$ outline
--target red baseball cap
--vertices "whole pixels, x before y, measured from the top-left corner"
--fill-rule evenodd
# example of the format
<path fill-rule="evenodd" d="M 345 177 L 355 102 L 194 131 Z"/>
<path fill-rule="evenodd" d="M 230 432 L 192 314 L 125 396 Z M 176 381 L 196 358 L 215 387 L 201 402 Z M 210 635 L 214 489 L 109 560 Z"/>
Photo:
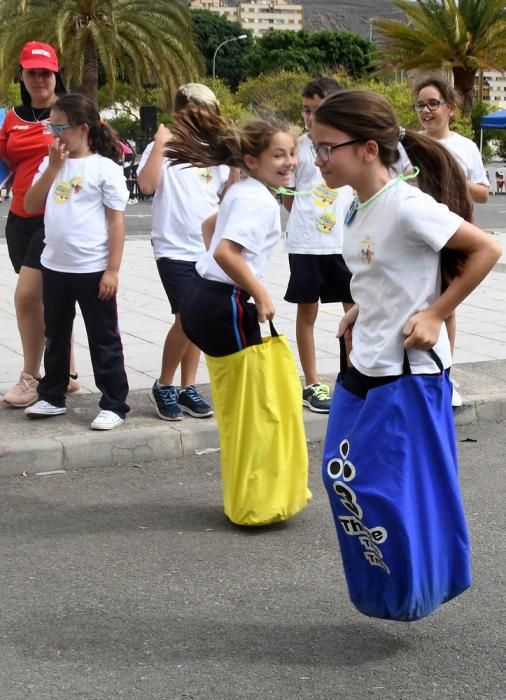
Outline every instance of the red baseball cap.
<path fill-rule="evenodd" d="M 59 72 L 59 65 L 55 50 L 51 45 L 34 41 L 32 41 L 25 44 L 21 52 L 19 63 L 23 69 L 38 69 L 49 70 L 55 73 Z"/>

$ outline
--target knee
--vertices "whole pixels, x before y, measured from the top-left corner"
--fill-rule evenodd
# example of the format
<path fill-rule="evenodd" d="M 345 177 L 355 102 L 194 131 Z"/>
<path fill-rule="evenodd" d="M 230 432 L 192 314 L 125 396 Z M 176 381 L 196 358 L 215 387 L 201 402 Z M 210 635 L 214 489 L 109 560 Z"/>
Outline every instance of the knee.
<path fill-rule="evenodd" d="M 38 287 L 31 287 L 25 285 L 16 287 L 14 298 L 15 305 L 17 312 L 24 315 L 32 313 L 36 310 L 41 313 L 42 307 L 42 298 L 41 289 Z"/>
<path fill-rule="evenodd" d="M 318 304 L 316 303 L 314 304 L 299 304 L 297 310 L 297 322 L 305 326 L 314 326 L 317 317 L 318 311 Z"/>

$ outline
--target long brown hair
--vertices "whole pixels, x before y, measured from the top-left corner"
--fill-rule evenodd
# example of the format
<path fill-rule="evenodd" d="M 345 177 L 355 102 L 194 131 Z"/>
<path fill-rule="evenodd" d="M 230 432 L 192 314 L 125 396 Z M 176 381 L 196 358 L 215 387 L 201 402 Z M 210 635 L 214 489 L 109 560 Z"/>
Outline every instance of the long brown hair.
<path fill-rule="evenodd" d="M 165 155 L 170 161 L 170 165 L 189 163 L 199 167 L 209 167 L 223 164 L 228 166 L 244 168 L 244 155 L 257 157 L 268 148 L 273 135 L 280 132 L 293 133 L 292 127 L 286 122 L 274 117 L 268 117 L 252 119 L 241 128 L 208 106 L 190 106 L 174 115 L 174 124 L 171 128 L 171 140 L 166 144 Z"/>
<path fill-rule="evenodd" d="M 397 118 L 392 108 L 386 100 L 378 94 L 367 90 L 344 90 L 325 99 L 316 111 L 314 117 L 315 121 L 332 127 L 364 141 L 373 140 L 378 146 L 380 160 L 387 168 L 391 168 L 401 157 L 398 149 L 400 129 Z M 468 194 L 466 179 L 459 164 L 446 148 L 435 140 L 413 130 L 406 130 L 402 139 L 402 144 L 413 166 L 419 169 L 417 181 L 420 189 L 433 197 L 436 201 L 446 204 L 448 208 L 468 221 L 472 220 L 473 204 Z M 459 273 L 465 261 L 464 256 L 445 247 L 441 257 L 442 276 L 446 283 Z"/>

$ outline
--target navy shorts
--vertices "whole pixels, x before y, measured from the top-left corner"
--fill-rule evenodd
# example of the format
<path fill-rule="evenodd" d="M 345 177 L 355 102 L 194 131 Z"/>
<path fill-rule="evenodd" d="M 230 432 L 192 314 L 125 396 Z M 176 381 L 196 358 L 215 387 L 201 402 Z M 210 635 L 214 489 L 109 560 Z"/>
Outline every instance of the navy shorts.
<path fill-rule="evenodd" d="M 207 355 L 219 357 L 238 352 L 249 346 L 263 343 L 255 304 L 248 301 L 250 295 L 236 286 L 204 279 L 199 277 L 193 289 L 184 299 L 181 310 L 181 322 L 185 335 Z"/>
<path fill-rule="evenodd" d="M 322 255 L 300 254 L 289 254 L 290 277 L 285 297 L 286 301 L 297 304 L 322 302 L 323 303 L 338 302 L 353 303 L 350 291 L 351 274 L 341 254 Z"/>
<path fill-rule="evenodd" d="M 42 270 L 40 260 L 44 247 L 44 216 L 30 217 L 22 217 L 9 211 L 6 224 L 5 231 L 9 256 L 16 273 L 19 273 L 21 266 Z"/>
<path fill-rule="evenodd" d="M 176 314 L 180 312 L 181 304 L 182 300 L 194 286 L 199 276 L 195 268 L 196 263 L 189 261 L 174 260 L 166 258 L 160 258 L 156 262 L 160 278 L 170 303 L 172 313 Z"/>

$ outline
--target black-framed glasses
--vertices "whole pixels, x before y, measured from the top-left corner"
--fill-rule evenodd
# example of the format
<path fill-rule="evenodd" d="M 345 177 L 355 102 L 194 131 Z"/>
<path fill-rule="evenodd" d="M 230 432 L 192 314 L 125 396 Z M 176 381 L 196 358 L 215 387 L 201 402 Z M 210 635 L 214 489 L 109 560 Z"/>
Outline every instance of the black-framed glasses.
<path fill-rule="evenodd" d="M 315 156 L 319 158 L 323 162 L 327 162 L 330 160 L 332 152 L 333 151 L 342 147 L 350 145 L 357 143 L 363 142 L 363 139 L 359 138 L 355 138 L 345 142 L 337 144 L 332 144 L 312 145 L 312 150 Z"/>
<path fill-rule="evenodd" d="M 71 128 L 72 125 L 69 124 L 59 125 L 49 122 L 48 125 L 49 128 L 55 137 L 60 137 L 63 133 L 65 129 Z"/>
<path fill-rule="evenodd" d="M 414 110 L 419 113 L 423 111 L 426 106 L 431 112 L 437 111 L 440 106 L 448 103 L 444 100 L 430 99 L 425 102 L 419 101 L 414 104 L 413 107 Z"/>

